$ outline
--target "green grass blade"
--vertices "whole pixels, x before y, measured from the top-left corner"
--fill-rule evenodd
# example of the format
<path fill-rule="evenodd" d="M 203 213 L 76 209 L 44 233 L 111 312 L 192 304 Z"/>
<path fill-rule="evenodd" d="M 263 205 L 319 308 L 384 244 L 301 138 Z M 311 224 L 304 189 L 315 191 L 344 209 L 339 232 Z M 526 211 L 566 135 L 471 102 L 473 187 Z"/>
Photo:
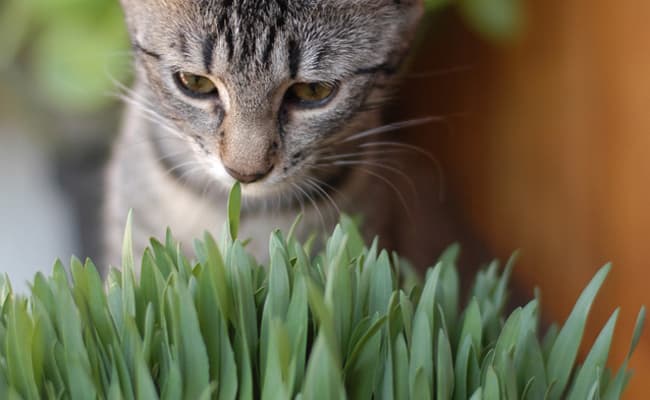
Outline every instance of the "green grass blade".
<path fill-rule="evenodd" d="M 600 333 L 589 353 L 576 378 L 567 398 L 569 400 L 580 400 L 588 397 L 594 383 L 598 383 L 600 379 L 600 375 L 606 366 L 610 348 L 613 337 L 616 324 L 620 310 L 617 309 L 610 318 Z"/>
<path fill-rule="evenodd" d="M 231 240 L 235 241 L 238 237 L 240 224 L 241 204 L 242 193 L 241 190 L 241 184 L 237 181 L 231 189 L 229 197 L 227 206 L 228 214 L 227 225 Z"/>
<path fill-rule="evenodd" d="M 553 400 L 561 397 L 568 383 L 583 335 L 587 318 L 591 307 L 596 296 L 611 268 L 611 265 L 605 265 L 595 276 L 580 296 L 573 310 L 569 316 L 564 326 L 560 331 L 557 338 L 553 344 L 547 364 L 547 374 L 550 382 L 556 382 L 549 394 L 549 398 Z"/>
<path fill-rule="evenodd" d="M 436 372 L 437 373 L 436 386 L 437 394 L 436 399 L 443 400 L 452 399 L 455 384 L 454 369 L 451 346 L 444 330 L 440 329 L 438 336 Z"/>

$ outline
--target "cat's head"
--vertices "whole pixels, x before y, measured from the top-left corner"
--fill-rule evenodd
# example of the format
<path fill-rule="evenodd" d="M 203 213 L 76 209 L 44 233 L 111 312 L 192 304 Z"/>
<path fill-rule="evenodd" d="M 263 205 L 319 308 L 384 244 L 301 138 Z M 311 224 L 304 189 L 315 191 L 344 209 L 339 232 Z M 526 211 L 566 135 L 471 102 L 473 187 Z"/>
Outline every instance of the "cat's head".
<path fill-rule="evenodd" d="M 248 191 L 262 193 L 298 181 L 311 169 L 328 166 L 319 161 L 324 146 L 335 146 L 338 139 L 376 124 L 376 112 L 371 103 L 379 97 L 404 57 L 423 9 L 421 0 L 122 0 L 136 56 L 140 80 L 146 82 L 148 102 L 155 105 L 155 112 L 191 143 L 194 155 L 214 178 L 228 186 L 236 179 L 248 184 Z"/>

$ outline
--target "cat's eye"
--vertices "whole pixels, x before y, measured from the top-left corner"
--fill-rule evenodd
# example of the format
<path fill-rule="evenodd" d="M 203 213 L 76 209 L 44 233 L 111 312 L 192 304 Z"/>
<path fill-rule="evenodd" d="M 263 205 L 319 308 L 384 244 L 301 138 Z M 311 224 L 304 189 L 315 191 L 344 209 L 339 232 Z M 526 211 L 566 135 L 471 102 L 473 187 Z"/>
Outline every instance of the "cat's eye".
<path fill-rule="evenodd" d="M 296 83 L 290 87 L 287 93 L 287 99 L 301 106 L 308 107 L 318 107 L 323 106 L 329 102 L 334 95 L 337 89 L 336 84 L 325 82 L 308 82 L 304 83 Z"/>
<path fill-rule="evenodd" d="M 177 84 L 185 94 L 194 97 L 204 98 L 218 95 L 218 90 L 214 82 L 208 77 L 181 71 L 175 74 L 175 79 Z"/>

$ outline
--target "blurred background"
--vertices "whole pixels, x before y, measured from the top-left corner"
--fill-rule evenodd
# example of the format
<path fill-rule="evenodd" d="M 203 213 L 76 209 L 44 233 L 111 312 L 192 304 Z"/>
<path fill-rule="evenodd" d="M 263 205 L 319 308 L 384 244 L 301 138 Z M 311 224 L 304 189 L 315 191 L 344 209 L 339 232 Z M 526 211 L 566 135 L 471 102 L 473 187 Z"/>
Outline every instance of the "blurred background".
<path fill-rule="evenodd" d="M 650 51 L 649 2 L 630 1 L 617 6 L 605 1 L 555 0 L 521 2 L 510 0 L 458 0 L 455 8 L 436 9 L 428 15 L 415 58 L 392 113 L 399 116 L 447 115 L 447 124 L 415 130 L 407 136 L 416 144 L 427 148 L 442 162 L 448 196 L 446 200 L 492 254 L 505 260 L 515 248 L 523 251 L 514 277 L 519 291 L 530 298 L 534 287 L 542 288 L 544 312 L 548 320 L 564 320 L 582 289 L 600 266 L 611 260 L 615 266 L 594 309 L 586 341 L 591 342 L 615 307 L 622 306 L 612 357 L 617 366 L 624 359 L 637 312 L 642 304 L 650 304 L 650 113 Z M 120 121 L 116 82 L 129 82 L 129 51 L 117 0 L 5 0 L 0 3 L 0 250 L 3 268 L 19 291 L 38 269 L 48 270 L 56 257 L 67 259 L 72 253 L 82 257 L 97 255 L 96 229 L 101 201 L 101 169 Z M 647 398 L 650 387 L 650 340 L 646 333 L 631 364 L 636 370 L 627 399 Z"/>

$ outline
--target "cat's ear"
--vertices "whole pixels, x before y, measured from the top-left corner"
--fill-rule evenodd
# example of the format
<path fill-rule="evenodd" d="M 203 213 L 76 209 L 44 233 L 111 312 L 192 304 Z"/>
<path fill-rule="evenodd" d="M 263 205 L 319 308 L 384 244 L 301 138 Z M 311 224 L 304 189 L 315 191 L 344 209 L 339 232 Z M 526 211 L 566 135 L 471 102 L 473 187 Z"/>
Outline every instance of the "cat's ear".
<path fill-rule="evenodd" d="M 139 28 L 143 27 L 151 17 L 151 16 L 160 0 L 120 0 L 121 5 L 124 13 L 127 27 L 131 36 L 136 37 Z"/>
<path fill-rule="evenodd" d="M 390 32 L 389 37 L 392 37 L 393 46 L 398 52 L 407 50 L 416 34 L 420 21 L 424 14 L 425 9 L 424 0 L 383 0 L 387 6 L 398 12 L 398 18 L 390 22 L 384 31 Z"/>
<path fill-rule="evenodd" d="M 130 34 L 134 37 L 134 28 L 136 24 L 134 20 L 137 20 L 138 12 L 138 0 L 120 0 L 120 4 L 121 4 L 124 15 L 127 28 Z"/>

